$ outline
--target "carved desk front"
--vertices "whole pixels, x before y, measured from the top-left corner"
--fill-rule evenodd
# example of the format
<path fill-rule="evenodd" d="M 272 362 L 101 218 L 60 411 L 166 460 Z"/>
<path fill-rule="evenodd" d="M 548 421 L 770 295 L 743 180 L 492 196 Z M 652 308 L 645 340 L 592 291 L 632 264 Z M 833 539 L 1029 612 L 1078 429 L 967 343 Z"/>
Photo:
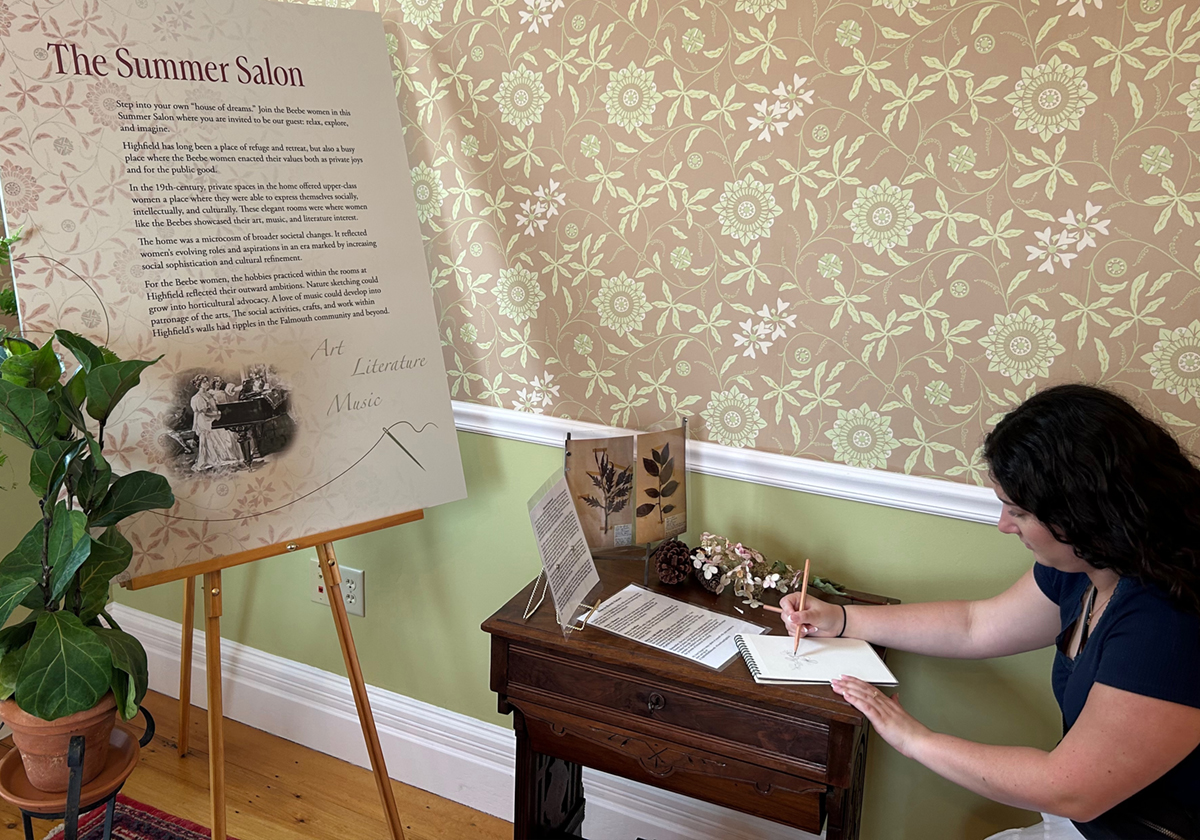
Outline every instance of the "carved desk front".
<path fill-rule="evenodd" d="M 513 714 L 517 741 L 514 835 L 515 840 L 580 837 L 585 805 L 580 766 L 586 766 L 816 833 L 828 822 L 827 840 L 857 840 L 869 722 L 827 686 L 756 685 L 740 656 L 720 672 L 592 628 L 563 638 L 548 602 L 528 621 L 521 620 L 531 592 L 531 583 L 481 626 L 492 636 L 491 688 L 498 694 L 500 712 Z M 669 588 L 655 582 L 650 586 L 673 597 L 737 616 L 732 590 L 714 597 L 693 582 Z M 599 561 L 605 598 L 642 577 L 642 562 Z M 784 633 L 777 615 L 744 608 L 741 616 Z M 878 604 L 894 601 L 854 592 L 852 601 Z"/>

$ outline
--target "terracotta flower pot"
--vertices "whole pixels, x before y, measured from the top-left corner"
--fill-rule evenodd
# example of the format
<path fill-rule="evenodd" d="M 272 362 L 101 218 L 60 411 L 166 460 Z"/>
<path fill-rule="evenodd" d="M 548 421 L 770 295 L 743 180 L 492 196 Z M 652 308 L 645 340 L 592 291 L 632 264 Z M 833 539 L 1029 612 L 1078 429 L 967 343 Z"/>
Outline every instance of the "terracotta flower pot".
<path fill-rule="evenodd" d="M 14 743 L 20 753 L 29 781 L 38 789 L 49 792 L 67 791 L 69 778 L 68 751 L 71 737 L 78 734 L 85 737 L 83 784 L 87 783 L 98 775 L 106 763 L 110 736 L 116 720 L 116 703 L 112 694 L 108 693 L 93 708 L 51 721 L 45 721 L 23 711 L 12 698 L 0 702 L 0 717 L 13 731 Z"/>

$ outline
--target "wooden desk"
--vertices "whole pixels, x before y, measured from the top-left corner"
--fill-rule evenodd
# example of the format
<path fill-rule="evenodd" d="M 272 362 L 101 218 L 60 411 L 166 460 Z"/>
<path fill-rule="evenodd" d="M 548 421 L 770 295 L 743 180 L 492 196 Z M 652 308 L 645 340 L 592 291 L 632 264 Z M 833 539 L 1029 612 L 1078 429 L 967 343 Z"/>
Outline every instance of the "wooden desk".
<path fill-rule="evenodd" d="M 816 833 L 828 819 L 828 840 L 855 840 L 858 836 L 869 722 L 827 686 L 776 686 L 755 684 L 740 656 L 720 672 L 592 628 L 563 639 L 548 602 L 527 622 L 522 620 L 532 583 L 481 625 L 492 637 L 491 687 L 498 695 L 500 713 L 513 713 L 517 741 L 514 840 L 580 837 L 584 814 L 583 765 Z M 693 582 L 672 588 L 654 582 L 651 587 L 677 598 L 737 616 L 732 588 L 716 598 Z M 642 577 L 642 562 L 599 561 L 605 598 Z M 784 633 L 777 615 L 746 609 L 743 617 Z M 879 604 L 894 601 L 854 592 L 854 601 Z"/>

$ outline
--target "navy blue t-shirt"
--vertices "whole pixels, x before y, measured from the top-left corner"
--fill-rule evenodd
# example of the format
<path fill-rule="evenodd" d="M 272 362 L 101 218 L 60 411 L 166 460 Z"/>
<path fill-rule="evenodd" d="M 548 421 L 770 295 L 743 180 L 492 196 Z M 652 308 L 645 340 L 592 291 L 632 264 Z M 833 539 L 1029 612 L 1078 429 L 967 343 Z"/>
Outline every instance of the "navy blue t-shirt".
<path fill-rule="evenodd" d="M 1084 573 L 1064 573 L 1039 564 L 1034 566 L 1034 577 L 1043 593 L 1059 606 L 1062 631 L 1058 638 L 1052 676 L 1053 691 L 1062 712 L 1064 734 L 1069 731 L 1081 713 L 1094 682 L 1162 700 L 1200 708 L 1200 617 L 1178 610 L 1159 588 L 1122 576 L 1106 608 L 1094 622 L 1082 650 L 1073 661 L 1062 652 L 1074 631 L 1074 623 L 1081 618 L 1083 597 L 1091 582 Z M 1190 810 L 1200 801 L 1200 747 L 1146 790 L 1157 802 L 1173 801 Z"/>

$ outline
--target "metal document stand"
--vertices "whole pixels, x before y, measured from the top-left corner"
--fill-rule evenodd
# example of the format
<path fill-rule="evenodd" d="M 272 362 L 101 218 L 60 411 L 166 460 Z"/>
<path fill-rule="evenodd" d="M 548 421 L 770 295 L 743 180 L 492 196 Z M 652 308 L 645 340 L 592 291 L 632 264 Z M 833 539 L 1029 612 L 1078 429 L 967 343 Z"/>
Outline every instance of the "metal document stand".
<path fill-rule="evenodd" d="M 26 776 L 19 752 L 14 748 L 0 760 L 0 796 L 21 809 L 26 840 L 34 840 L 32 818 L 64 820 L 64 840 L 77 840 L 79 817 L 101 806 L 106 808 L 103 835 L 104 840 L 110 840 L 117 795 L 139 761 L 140 749 L 152 740 L 155 729 L 154 721 L 147 709 L 141 708 L 146 721 L 146 730 L 139 742 L 131 734 L 120 728 L 114 728 L 110 736 L 108 760 L 98 776 L 84 787 L 82 780 L 85 747 L 83 736 L 71 737 L 68 756 L 69 777 L 68 790 L 64 793 L 44 792 L 33 787 Z"/>

